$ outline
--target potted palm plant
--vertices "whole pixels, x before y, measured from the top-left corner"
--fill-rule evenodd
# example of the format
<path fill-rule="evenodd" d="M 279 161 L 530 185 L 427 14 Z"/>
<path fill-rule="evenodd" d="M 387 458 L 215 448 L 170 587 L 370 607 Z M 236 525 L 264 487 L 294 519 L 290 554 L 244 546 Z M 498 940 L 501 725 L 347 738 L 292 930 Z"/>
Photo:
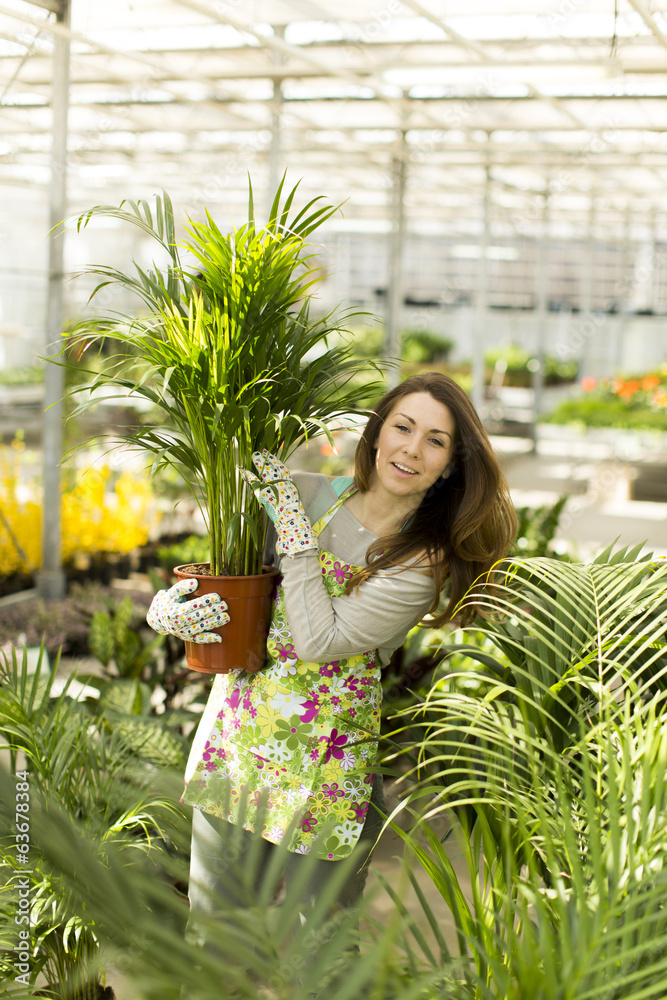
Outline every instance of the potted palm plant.
<path fill-rule="evenodd" d="M 152 405 L 151 422 L 134 430 L 124 443 L 153 455 L 152 473 L 169 467 L 177 472 L 196 500 L 208 531 L 211 563 L 179 568 L 179 573 L 200 578 L 198 595 L 216 590 L 229 605 L 231 622 L 221 630 L 222 642 L 210 645 L 185 643 L 190 667 L 208 672 L 261 668 L 264 661 L 264 646 L 276 571 L 261 566 L 268 522 L 259 503 L 238 474 L 238 468 L 251 468 L 251 454 L 264 448 L 284 460 L 305 440 L 317 433 L 331 434 L 327 426 L 380 388 L 367 382 L 379 372 L 378 366 L 355 357 L 347 341 L 338 335 L 358 313 L 344 311 L 316 317 L 311 314 L 311 289 L 321 278 L 308 237 L 337 210 L 317 197 L 298 211 L 292 209 L 296 186 L 283 198 L 284 177 L 277 191 L 265 227 L 256 224 L 250 183 L 248 219 L 240 228 L 223 234 L 207 211 L 204 221 L 187 220 L 179 243 L 172 205 L 167 193 L 155 198 L 154 214 L 146 202 L 94 207 L 78 219 L 79 230 L 96 217 L 108 216 L 138 228 L 155 241 L 168 264 L 164 269 L 135 267 L 129 275 L 109 266 L 91 266 L 87 271 L 101 278 L 91 296 L 109 284 L 136 294 L 144 306 L 137 315 L 111 311 L 81 318 L 69 332 L 65 350 L 75 350 L 79 370 L 84 352 L 109 340 L 116 350 L 86 385 L 74 386 L 71 394 L 86 393 L 74 414 L 91 407 L 99 390 L 108 395 L 137 397 Z M 257 604 L 260 618 L 249 609 Z"/>

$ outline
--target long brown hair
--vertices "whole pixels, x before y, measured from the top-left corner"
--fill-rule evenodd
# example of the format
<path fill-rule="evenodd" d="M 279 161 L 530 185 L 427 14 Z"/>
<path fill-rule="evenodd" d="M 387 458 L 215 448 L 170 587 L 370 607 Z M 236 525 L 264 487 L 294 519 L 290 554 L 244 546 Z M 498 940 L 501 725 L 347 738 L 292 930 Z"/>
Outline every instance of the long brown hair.
<path fill-rule="evenodd" d="M 428 612 L 429 620 L 421 620 L 423 626 L 440 627 L 452 619 L 467 625 L 475 616 L 474 608 L 457 611 L 457 605 L 476 580 L 481 589 L 489 584 L 487 576 L 494 564 L 506 554 L 516 535 L 517 521 L 507 484 L 484 427 L 470 399 L 453 379 L 438 372 L 427 372 L 410 377 L 384 395 L 374 409 L 357 446 L 355 457 L 355 483 L 361 494 L 369 490 L 376 457 L 375 443 L 385 420 L 397 402 L 409 394 L 425 392 L 449 408 L 455 422 L 453 450 L 448 477 L 437 481 L 427 492 L 416 512 L 407 518 L 398 533 L 377 539 L 368 549 L 366 558 L 369 565 L 354 575 L 345 592 L 350 592 L 379 570 L 402 565 L 417 557 L 422 557 L 435 582 L 435 599 Z M 448 580 L 450 584 L 448 606 L 439 615 L 440 593 Z"/>

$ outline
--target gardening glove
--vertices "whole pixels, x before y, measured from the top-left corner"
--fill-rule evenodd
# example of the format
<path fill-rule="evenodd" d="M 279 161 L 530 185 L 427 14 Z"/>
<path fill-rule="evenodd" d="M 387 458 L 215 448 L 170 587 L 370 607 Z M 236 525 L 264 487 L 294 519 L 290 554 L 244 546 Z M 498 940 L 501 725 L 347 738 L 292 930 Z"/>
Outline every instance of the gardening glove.
<path fill-rule="evenodd" d="M 192 593 L 198 588 L 198 581 L 194 579 L 183 579 L 166 591 L 161 589 L 154 597 L 148 611 L 146 620 L 151 628 L 160 634 L 172 634 L 184 640 L 204 644 L 223 641 L 221 636 L 208 630 L 223 626 L 229 622 L 230 617 L 227 613 L 227 604 L 216 594 L 210 594 L 191 600 L 187 600 L 187 595 Z"/>
<path fill-rule="evenodd" d="M 240 474 L 255 494 L 275 526 L 277 534 L 276 550 L 279 555 L 293 556 L 309 549 L 318 549 L 318 543 L 300 499 L 298 491 L 286 466 L 265 449 L 261 452 L 254 452 L 252 456 L 253 463 L 259 474 L 259 478 L 252 472 L 239 468 Z M 272 484 L 263 488 L 263 484 Z"/>

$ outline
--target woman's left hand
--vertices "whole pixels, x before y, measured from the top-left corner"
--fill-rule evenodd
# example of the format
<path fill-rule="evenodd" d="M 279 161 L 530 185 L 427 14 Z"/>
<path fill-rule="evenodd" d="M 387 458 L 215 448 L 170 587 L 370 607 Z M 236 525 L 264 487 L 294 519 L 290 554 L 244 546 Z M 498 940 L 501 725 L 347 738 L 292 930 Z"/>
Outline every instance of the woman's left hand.
<path fill-rule="evenodd" d="M 292 481 L 291 473 L 283 463 L 265 449 L 262 452 L 253 452 L 252 461 L 260 477 L 247 470 L 239 468 L 240 474 L 262 504 L 275 525 L 277 534 L 276 551 L 281 555 L 293 556 L 311 548 L 318 549 L 318 543 L 300 499 L 296 485 Z"/>

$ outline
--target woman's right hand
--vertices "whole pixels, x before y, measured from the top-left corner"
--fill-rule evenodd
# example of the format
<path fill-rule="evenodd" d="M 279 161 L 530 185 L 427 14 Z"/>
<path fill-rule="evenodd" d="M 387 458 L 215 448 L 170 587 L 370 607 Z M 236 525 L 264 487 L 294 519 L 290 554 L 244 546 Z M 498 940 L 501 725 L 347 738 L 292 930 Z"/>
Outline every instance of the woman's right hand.
<path fill-rule="evenodd" d="M 263 506 L 276 529 L 276 552 L 280 555 L 294 556 L 310 549 L 318 550 L 318 541 L 301 501 L 298 490 L 287 467 L 273 455 L 264 449 L 252 454 L 252 461 L 259 474 L 260 478 L 251 471 L 237 467 L 241 476 Z"/>
<path fill-rule="evenodd" d="M 160 590 L 152 600 L 146 619 L 151 628 L 162 635 L 172 634 L 184 640 L 202 644 L 222 642 L 221 636 L 209 630 L 223 626 L 231 620 L 227 612 L 227 604 L 216 594 L 208 594 L 189 601 L 186 596 L 193 593 L 199 586 L 195 578 L 181 580 L 168 590 Z"/>

